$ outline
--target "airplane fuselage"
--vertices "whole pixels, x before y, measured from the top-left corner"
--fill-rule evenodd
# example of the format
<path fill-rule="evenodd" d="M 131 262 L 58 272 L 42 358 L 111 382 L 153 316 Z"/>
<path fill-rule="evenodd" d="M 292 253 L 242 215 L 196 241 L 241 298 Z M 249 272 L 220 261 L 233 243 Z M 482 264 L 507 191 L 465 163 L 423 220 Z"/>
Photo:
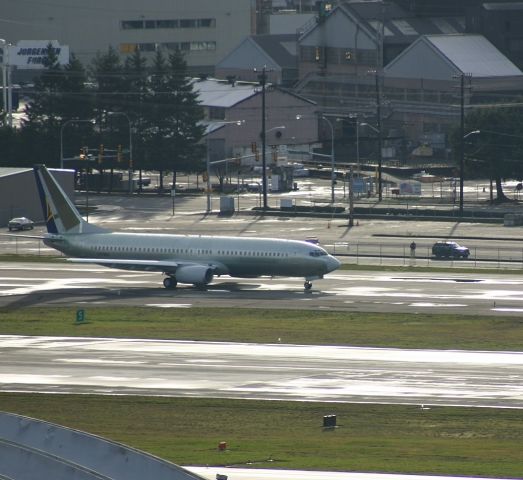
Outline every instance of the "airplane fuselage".
<path fill-rule="evenodd" d="M 78 258 L 135 260 L 139 261 L 152 260 L 184 264 L 194 262 L 200 264 L 212 266 L 215 275 L 229 275 L 233 277 L 254 277 L 262 275 L 304 277 L 311 279 L 321 277 L 339 266 L 339 262 L 328 254 L 321 248 L 303 241 L 262 238 L 190 235 L 123 233 L 111 232 L 103 233 L 51 235 L 43 242 L 69 256 Z M 150 270 L 153 268 L 141 268 L 139 264 L 132 266 L 124 266 L 115 263 L 114 268 L 124 268 L 136 270 Z M 164 267 L 163 272 L 170 274 L 169 267 Z"/>

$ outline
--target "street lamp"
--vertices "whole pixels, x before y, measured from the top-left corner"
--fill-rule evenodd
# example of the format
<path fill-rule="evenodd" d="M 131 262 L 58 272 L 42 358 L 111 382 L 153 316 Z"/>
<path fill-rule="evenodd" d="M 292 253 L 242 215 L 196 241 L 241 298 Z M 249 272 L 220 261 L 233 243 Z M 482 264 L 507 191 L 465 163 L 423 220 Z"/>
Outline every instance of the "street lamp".
<path fill-rule="evenodd" d="M 210 214 L 211 208 L 211 193 L 212 185 L 211 187 L 210 156 L 209 139 L 208 135 L 212 132 L 209 131 L 206 135 L 207 146 L 206 165 L 206 174 L 207 178 L 206 182 L 207 198 L 206 212 Z M 222 126 L 232 124 L 239 126 L 243 125 L 245 122 L 245 120 L 238 120 L 234 121 L 226 121 L 212 122 L 212 126 Z"/>
<path fill-rule="evenodd" d="M 334 144 L 334 128 L 332 123 L 327 117 L 323 115 L 319 115 L 320 118 L 326 121 L 330 128 L 331 134 L 331 151 L 330 155 L 331 163 L 331 203 L 335 202 L 335 167 Z M 304 117 L 301 115 L 296 115 L 296 120 L 298 120 Z"/>
<path fill-rule="evenodd" d="M 459 209 L 459 216 L 461 217 L 463 216 L 464 198 L 464 140 L 472 135 L 479 134 L 481 130 L 475 130 L 462 135 L 461 141 L 460 156 L 460 186 Z"/>
<path fill-rule="evenodd" d="M 11 69 L 9 57 L 9 48 L 10 44 L 4 39 L 0 39 L 0 43 L 2 46 L 3 51 L 2 74 L 3 98 L 3 105 L 4 113 L 6 113 L 7 125 L 12 126 L 13 117 L 12 112 L 12 96 L 11 73 Z"/>
<path fill-rule="evenodd" d="M 132 169 L 133 165 L 132 148 L 132 126 L 131 121 L 129 117 L 126 113 L 118 111 L 116 112 L 111 111 L 107 112 L 109 116 L 121 115 L 125 117 L 128 123 L 129 129 L 129 163 L 128 167 L 129 189 L 129 193 L 132 194 L 133 190 L 133 186 Z"/>
<path fill-rule="evenodd" d="M 64 165 L 63 164 L 64 160 L 63 143 L 63 133 L 64 129 L 68 124 L 75 123 L 80 123 L 85 122 L 93 124 L 94 122 L 93 120 L 87 119 L 69 119 L 62 124 L 60 128 L 60 169 L 63 169 Z"/>

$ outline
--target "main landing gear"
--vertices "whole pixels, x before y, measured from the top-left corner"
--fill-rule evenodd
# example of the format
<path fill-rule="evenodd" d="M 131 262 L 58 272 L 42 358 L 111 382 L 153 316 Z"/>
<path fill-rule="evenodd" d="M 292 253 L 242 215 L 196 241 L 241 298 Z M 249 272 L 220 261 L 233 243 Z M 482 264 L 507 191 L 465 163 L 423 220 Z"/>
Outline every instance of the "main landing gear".
<path fill-rule="evenodd" d="M 304 284 L 304 288 L 306 291 L 310 291 L 312 287 L 312 282 L 307 280 Z"/>
<path fill-rule="evenodd" d="M 163 284 L 166 289 L 175 289 L 177 286 L 177 281 L 175 277 L 169 276 L 165 278 L 164 277 Z"/>

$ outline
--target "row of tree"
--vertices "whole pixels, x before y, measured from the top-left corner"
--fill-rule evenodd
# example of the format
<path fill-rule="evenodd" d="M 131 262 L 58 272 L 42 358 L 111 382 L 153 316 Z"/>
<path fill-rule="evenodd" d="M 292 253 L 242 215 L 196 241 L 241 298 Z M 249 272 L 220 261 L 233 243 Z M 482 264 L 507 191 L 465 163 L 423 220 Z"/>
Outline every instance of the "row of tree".
<path fill-rule="evenodd" d="M 499 107 L 477 108 L 469 112 L 465 119 L 463 139 L 465 172 L 466 178 L 488 178 L 495 185 L 496 197 L 490 200 L 500 202 L 508 200 L 503 191 L 503 180 L 508 179 L 523 180 L 523 113 L 520 105 L 510 107 Z M 461 129 L 457 127 L 452 136 L 453 151 L 457 153 L 461 152 Z"/>
<path fill-rule="evenodd" d="M 7 127 L 0 128 L 0 166 L 31 166 L 36 163 L 44 163 L 49 166 L 79 167 L 80 152 L 87 146 L 92 162 L 85 162 L 100 171 L 117 168 L 149 169 L 159 171 L 161 184 L 164 171 L 198 172 L 204 169 L 202 161 L 205 155 L 205 147 L 201 141 L 204 131 L 202 124 L 203 112 L 188 76 L 187 66 L 182 53 L 177 51 L 166 57 L 161 51 L 157 51 L 150 65 L 138 50 L 123 60 L 113 48 L 97 55 L 87 69 L 73 56 L 68 66 L 60 66 L 52 48 L 49 47 L 44 69 L 28 93 L 28 98 L 21 127 L 15 129 Z M 467 176 L 486 176 L 496 183 L 498 200 L 505 200 L 501 185 L 504 178 L 523 179 L 523 117 L 520 106 L 506 108 L 488 108 L 472 110 L 466 116 L 465 133 L 480 132 L 473 135 L 466 135 L 464 156 Z M 456 127 L 452 142 L 454 152 L 461 153 L 461 129 Z"/>
<path fill-rule="evenodd" d="M 44 63 L 45 67 L 27 94 L 28 98 L 21 126 L 15 129 L 7 127 L 0 129 L 0 166 L 31 166 L 36 163 L 44 163 L 50 167 L 77 166 L 82 148 L 87 147 L 91 166 L 99 170 L 118 168 L 148 169 L 160 171 L 201 171 L 205 148 L 200 142 L 205 131 L 201 123 L 203 112 L 188 76 L 186 63 L 181 52 L 176 51 L 168 56 L 158 50 L 150 66 L 139 50 L 123 61 L 113 47 L 104 53 L 99 53 L 87 69 L 73 56 L 68 66 L 60 66 L 51 47 Z"/>

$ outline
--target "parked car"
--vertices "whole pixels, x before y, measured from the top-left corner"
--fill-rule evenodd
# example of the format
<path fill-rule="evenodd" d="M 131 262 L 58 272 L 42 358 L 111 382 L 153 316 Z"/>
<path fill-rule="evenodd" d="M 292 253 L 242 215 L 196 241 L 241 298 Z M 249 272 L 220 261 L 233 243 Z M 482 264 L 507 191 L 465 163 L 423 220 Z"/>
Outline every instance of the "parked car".
<path fill-rule="evenodd" d="M 453 241 L 438 241 L 433 245 L 432 250 L 432 254 L 438 258 L 461 258 L 465 259 L 469 257 L 470 253 L 469 249 L 465 246 L 461 246 L 457 243 Z"/>
<path fill-rule="evenodd" d="M 16 230 L 29 230 L 34 228 L 34 223 L 33 221 L 26 217 L 18 217 L 11 219 L 8 223 L 8 227 L 9 231 Z"/>

